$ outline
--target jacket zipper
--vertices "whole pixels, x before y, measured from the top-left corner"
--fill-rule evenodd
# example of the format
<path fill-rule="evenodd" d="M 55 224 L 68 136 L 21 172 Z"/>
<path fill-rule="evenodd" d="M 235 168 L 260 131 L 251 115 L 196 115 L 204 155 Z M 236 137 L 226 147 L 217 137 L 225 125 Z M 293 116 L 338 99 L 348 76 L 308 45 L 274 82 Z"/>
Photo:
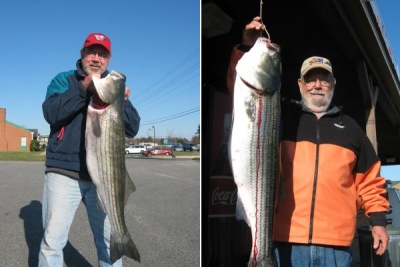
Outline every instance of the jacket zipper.
<path fill-rule="evenodd" d="M 311 204 L 310 221 L 309 234 L 308 243 L 310 244 L 312 243 L 313 229 L 313 221 L 314 217 L 315 201 L 316 189 L 318 177 L 319 152 L 320 138 L 320 122 L 319 124 L 320 119 L 317 119 L 316 126 L 316 153 L 315 166 L 314 173 L 313 186 Z"/>

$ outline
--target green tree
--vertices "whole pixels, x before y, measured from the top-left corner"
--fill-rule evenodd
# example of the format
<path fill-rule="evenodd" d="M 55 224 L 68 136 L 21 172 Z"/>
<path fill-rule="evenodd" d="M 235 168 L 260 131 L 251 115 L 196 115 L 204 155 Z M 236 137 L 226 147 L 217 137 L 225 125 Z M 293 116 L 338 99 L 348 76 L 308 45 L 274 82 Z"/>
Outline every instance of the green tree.
<path fill-rule="evenodd" d="M 42 144 L 41 148 L 40 146 L 40 151 L 42 151 L 42 152 L 46 150 L 46 144 Z"/>
<path fill-rule="evenodd" d="M 38 141 L 34 139 L 34 140 L 31 141 L 30 146 L 30 150 L 31 152 L 40 151 L 40 145 Z"/>
<path fill-rule="evenodd" d="M 196 134 L 192 137 L 191 142 L 196 144 L 200 144 L 200 125 L 198 125 L 198 128 L 196 132 L 193 134 Z"/>

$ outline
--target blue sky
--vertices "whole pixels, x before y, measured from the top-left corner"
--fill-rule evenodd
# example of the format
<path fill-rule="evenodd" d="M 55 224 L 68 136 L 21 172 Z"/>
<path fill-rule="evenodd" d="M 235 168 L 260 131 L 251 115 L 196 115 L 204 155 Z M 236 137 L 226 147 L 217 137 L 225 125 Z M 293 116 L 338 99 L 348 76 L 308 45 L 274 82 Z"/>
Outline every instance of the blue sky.
<path fill-rule="evenodd" d="M 0 108 L 6 108 L 6 120 L 22 127 L 38 129 L 40 134 L 49 134 L 49 126 L 43 118 L 41 106 L 45 96 L 47 87 L 53 77 L 60 72 L 73 69 L 85 38 L 90 32 L 101 32 L 109 36 L 112 42 L 112 59 L 108 69 L 123 72 L 127 77 L 127 85 L 131 90 L 131 100 L 141 115 L 141 126 L 137 137 L 153 136 L 153 125 L 156 130 L 156 138 L 171 136 L 191 139 L 200 124 L 200 2 L 191 0 L 115 1 L 94 0 L 84 1 L 52 1 L 48 0 L 40 1 L 17 0 L 0 2 L 0 26 L 2 62 L 0 69 L 2 76 L 0 83 Z"/>
<path fill-rule="evenodd" d="M 384 26 L 384 30 L 386 33 L 388 38 L 391 45 L 392 50 L 394 53 L 394 55 L 397 59 L 397 64 L 400 64 L 400 37 L 398 29 L 400 20 L 398 16 L 400 9 L 400 1 L 396 0 L 376 0 L 372 2 L 374 2 L 378 7 L 380 13 L 383 20 Z"/>
<path fill-rule="evenodd" d="M 380 13 L 382 17 L 386 32 L 390 42 L 392 50 L 397 58 L 397 63 L 400 64 L 400 42 L 399 25 L 400 19 L 399 21 L 400 1 L 398 0 L 374 0 L 377 5 Z M 389 180 L 396 181 L 400 181 L 400 165 L 395 165 L 393 166 L 383 166 L 381 170 L 381 175 Z"/>

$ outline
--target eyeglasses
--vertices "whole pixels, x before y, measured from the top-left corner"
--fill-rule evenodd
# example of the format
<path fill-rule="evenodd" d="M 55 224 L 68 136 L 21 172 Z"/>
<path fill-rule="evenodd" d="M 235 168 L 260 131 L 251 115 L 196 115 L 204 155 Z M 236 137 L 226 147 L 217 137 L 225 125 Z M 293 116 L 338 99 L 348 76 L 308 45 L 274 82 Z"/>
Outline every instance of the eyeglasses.
<path fill-rule="evenodd" d="M 303 77 L 303 80 L 302 80 L 304 84 L 305 84 L 307 88 L 313 88 L 315 85 L 317 80 L 321 81 L 320 82 L 320 85 L 324 87 L 330 86 L 331 82 L 325 79 L 321 78 L 313 78 L 305 80 Z"/>
<path fill-rule="evenodd" d="M 110 54 L 106 52 L 101 52 L 89 49 L 87 50 L 85 50 L 85 56 L 89 58 L 93 58 L 97 55 L 100 60 L 105 60 L 109 58 Z"/>

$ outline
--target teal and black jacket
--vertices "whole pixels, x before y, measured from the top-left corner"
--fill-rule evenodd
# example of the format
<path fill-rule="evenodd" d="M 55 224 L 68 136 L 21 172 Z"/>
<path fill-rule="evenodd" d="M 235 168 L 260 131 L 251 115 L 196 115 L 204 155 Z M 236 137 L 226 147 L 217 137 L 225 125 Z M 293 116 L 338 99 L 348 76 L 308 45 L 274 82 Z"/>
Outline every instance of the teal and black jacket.
<path fill-rule="evenodd" d="M 76 69 L 60 73 L 53 78 L 47 89 L 46 98 L 42 105 L 43 113 L 45 119 L 50 125 L 50 133 L 48 143 L 46 150 L 46 172 L 50 171 L 64 174 L 72 178 L 90 180 L 87 169 L 86 164 L 85 133 L 87 108 L 90 101 L 91 94 L 85 90 L 81 81 L 87 76 L 82 69 L 80 60 L 77 60 Z M 137 111 L 129 100 L 126 99 L 124 109 L 125 134 L 129 138 L 135 137 L 139 129 L 140 117 Z M 102 78 L 108 75 L 108 70 L 102 76 Z"/>

